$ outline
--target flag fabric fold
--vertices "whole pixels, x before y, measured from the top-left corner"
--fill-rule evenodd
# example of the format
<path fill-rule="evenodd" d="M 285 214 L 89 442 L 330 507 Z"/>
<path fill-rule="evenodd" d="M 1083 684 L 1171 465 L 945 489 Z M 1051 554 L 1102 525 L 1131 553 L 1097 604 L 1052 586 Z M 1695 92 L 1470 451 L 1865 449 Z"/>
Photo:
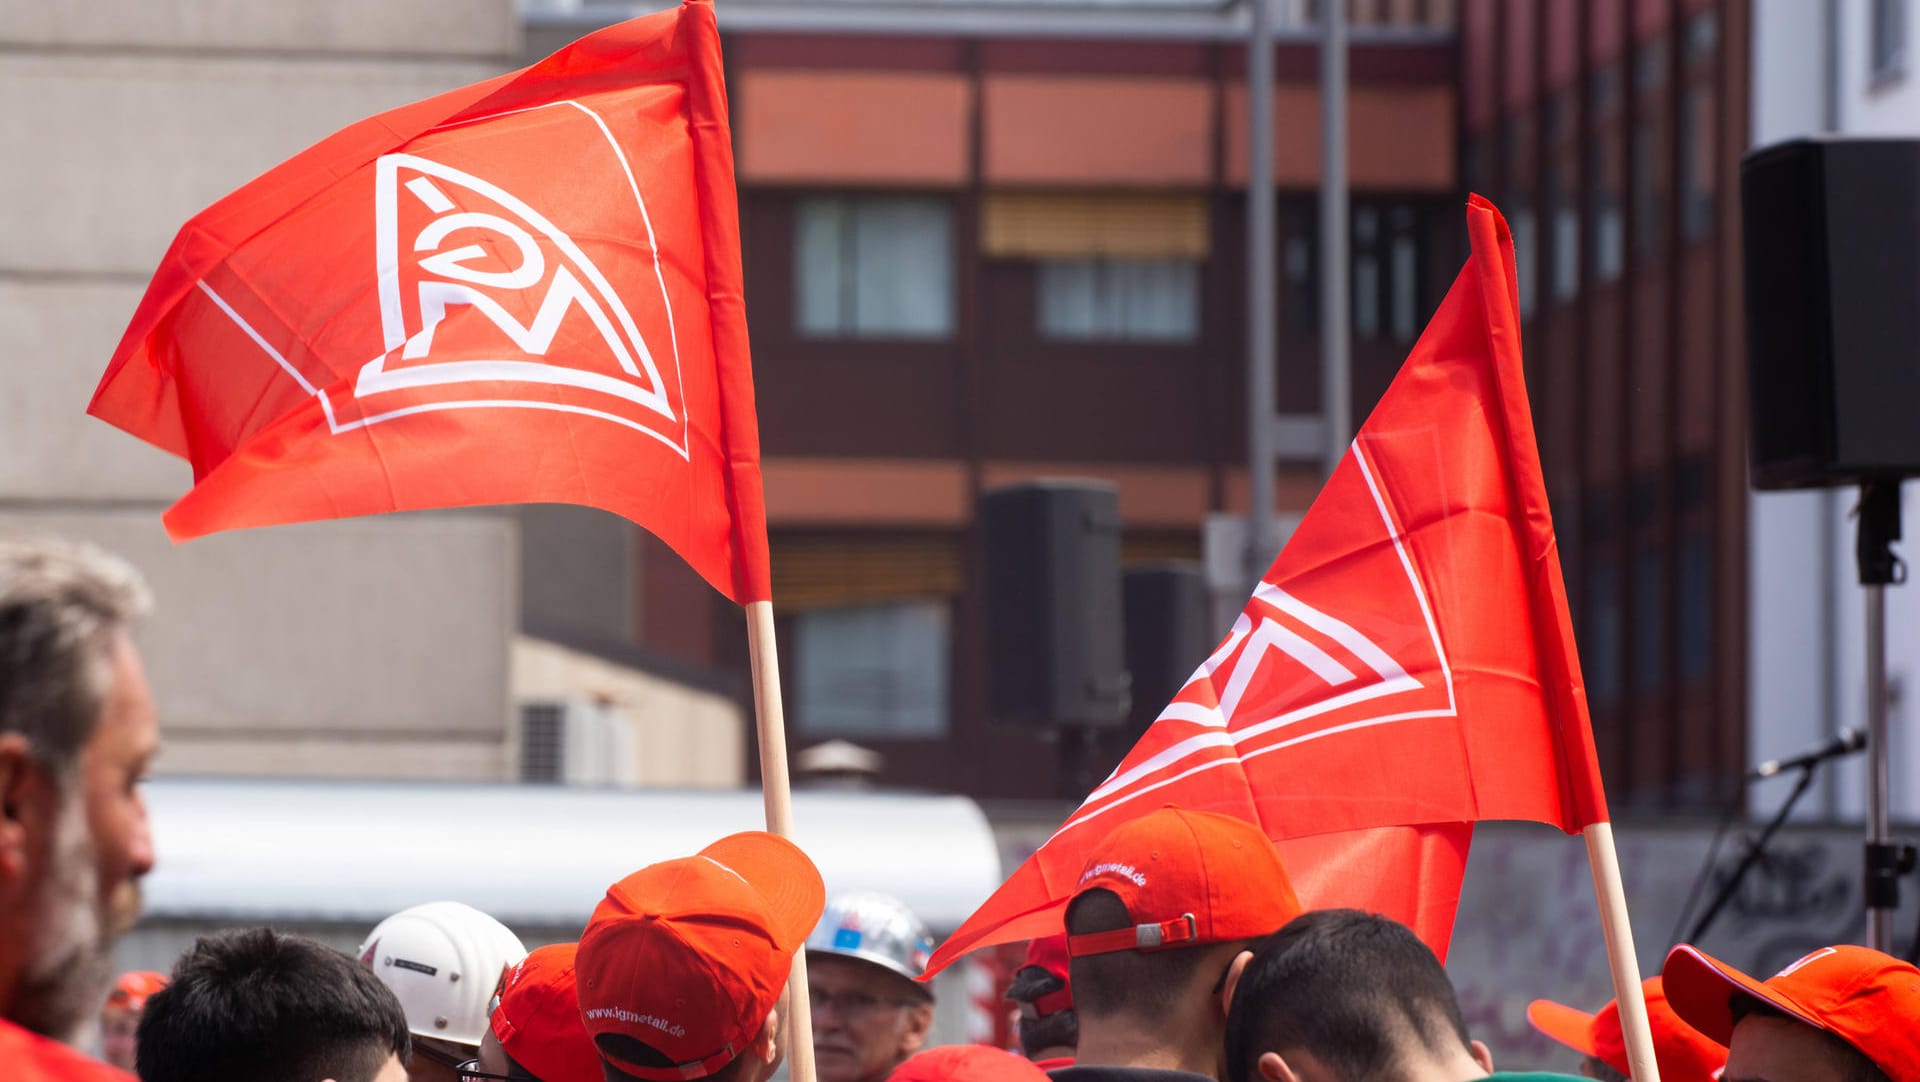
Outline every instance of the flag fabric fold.
<path fill-rule="evenodd" d="M 1278 846 L 1303 903 L 1313 907 L 1356 906 L 1401 919 L 1444 958 L 1474 821 L 1533 820 L 1573 832 L 1608 818 L 1524 384 L 1511 238 L 1498 210 L 1476 195 L 1467 207 L 1471 256 L 1400 371 L 1225 639 L 1111 774 L 1043 847 L 935 953 L 933 972 L 975 947 L 1056 932 L 1088 851 L 1114 825 L 1166 804 L 1235 815 L 1260 824 Z"/>
<path fill-rule="evenodd" d="M 185 224 L 159 267 L 94 396 L 89 412 L 191 462 L 196 485 L 164 517 L 175 540 L 228 529 L 402 510 L 526 502 L 571 502 L 619 513 L 661 537 L 715 587 L 737 602 L 769 599 L 768 563 L 729 130 L 717 30 L 709 0 L 689 0 L 682 7 L 594 32 L 533 66 L 369 118 L 337 132 L 220 200 Z"/>

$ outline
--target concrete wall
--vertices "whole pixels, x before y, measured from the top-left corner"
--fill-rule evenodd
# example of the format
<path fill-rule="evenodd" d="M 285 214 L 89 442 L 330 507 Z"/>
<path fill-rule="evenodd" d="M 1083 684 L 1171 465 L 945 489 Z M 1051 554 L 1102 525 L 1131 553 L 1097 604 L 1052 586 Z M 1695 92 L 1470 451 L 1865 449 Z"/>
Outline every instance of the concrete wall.
<path fill-rule="evenodd" d="M 10 149 L 0 188 L 0 531 L 52 532 L 91 539 L 131 557 L 151 579 L 159 609 L 141 635 L 166 731 L 162 772 L 488 778 L 504 775 L 509 724 L 509 644 L 517 621 L 519 556 L 515 521 L 506 512 L 398 516 L 222 535 L 174 547 L 160 530 L 159 513 L 192 485 L 188 467 L 82 413 L 158 259 L 186 218 L 248 179 L 350 121 L 502 71 L 520 46 L 511 0 L 339 0 L 325 4 L 263 4 L 242 0 L 101 0 L 84 4 L 30 3 L 0 5 L 0 141 Z"/>

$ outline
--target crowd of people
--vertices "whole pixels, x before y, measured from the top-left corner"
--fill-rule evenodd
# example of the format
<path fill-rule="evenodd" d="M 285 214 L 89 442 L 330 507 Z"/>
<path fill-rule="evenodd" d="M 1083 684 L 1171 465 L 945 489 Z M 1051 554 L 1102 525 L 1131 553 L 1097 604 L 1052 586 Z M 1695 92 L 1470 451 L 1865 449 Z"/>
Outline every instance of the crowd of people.
<path fill-rule="evenodd" d="M 1257 826 L 1225 815 L 1166 807 L 1116 825 L 1094 849 L 1056 934 L 1034 940 L 1006 995 L 1017 1010 L 1020 1053 L 980 1045 L 927 1048 L 935 1003 L 924 974 L 934 943 L 925 925 L 896 899 L 863 891 L 829 898 L 819 871 L 793 842 L 759 831 L 719 838 L 699 852 L 642 868 L 607 887 L 578 941 L 529 950 L 498 920 L 455 901 L 420 904 L 378 923 L 355 955 L 265 927 L 202 936 L 166 974 L 134 973 L 112 981 L 111 946 L 138 915 L 138 884 L 154 860 L 139 784 L 160 740 L 155 709 L 130 632 L 149 605 L 139 576 L 123 561 L 92 548 L 42 540 L 0 540 L 0 1081 L 109 1080 L 236 1082 L 767 1082 L 784 1063 L 799 1010 L 811 1018 L 814 1075 L 822 1082 L 1440 1082 L 1561 1077 L 1496 1073 L 1496 1053 L 1471 1035 L 1442 963 L 1407 927 L 1355 910 L 1303 910 L 1277 851 Z M 1645 986 L 1660 1076 L 1672 1082 L 1920 1082 L 1920 969 L 1862 946 L 1824 947 L 1762 981 L 1683 944 Z M 1578 1055 L 1586 1077 L 1618 1080 L 1630 1074 L 1617 1003 L 1593 1013 L 1542 1000 L 1528 1011 L 1534 1026 Z M 805 957 L 810 1002 L 793 1004 L 786 993 L 796 957 Z M 71 1046 L 96 1021 L 109 1066 Z"/>

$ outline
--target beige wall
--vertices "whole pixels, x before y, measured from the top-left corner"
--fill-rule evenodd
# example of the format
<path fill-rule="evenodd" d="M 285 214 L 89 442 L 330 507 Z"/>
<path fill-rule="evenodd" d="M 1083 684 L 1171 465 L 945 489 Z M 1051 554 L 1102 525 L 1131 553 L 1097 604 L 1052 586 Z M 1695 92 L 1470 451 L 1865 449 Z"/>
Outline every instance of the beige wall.
<path fill-rule="evenodd" d="M 631 726 L 633 755 L 625 769 L 614 769 L 633 785 L 734 788 L 745 783 L 746 717 L 738 701 L 628 668 L 547 641 L 523 636 L 514 641 L 512 655 L 513 696 L 517 704 L 574 699 L 596 701 Z M 511 756 L 517 774 L 519 742 L 512 741 Z"/>
<path fill-rule="evenodd" d="M 505 776 L 510 713 L 509 646 L 517 619 L 518 529 L 503 512 L 395 516 L 219 535 L 176 547 L 163 536 L 159 514 L 192 484 L 187 466 L 84 415 L 84 407 L 156 264 L 181 224 L 204 206 L 305 146 L 364 116 L 503 71 L 519 47 L 512 0 L 338 0 L 322 4 L 275 4 L 241 0 L 90 0 L 86 3 L 0 3 L 0 139 L 10 164 L 0 171 L 0 530 L 85 537 L 129 556 L 152 580 L 158 611 L 140 636 L 166 731 L 160 771 L 481 779 Z"/>

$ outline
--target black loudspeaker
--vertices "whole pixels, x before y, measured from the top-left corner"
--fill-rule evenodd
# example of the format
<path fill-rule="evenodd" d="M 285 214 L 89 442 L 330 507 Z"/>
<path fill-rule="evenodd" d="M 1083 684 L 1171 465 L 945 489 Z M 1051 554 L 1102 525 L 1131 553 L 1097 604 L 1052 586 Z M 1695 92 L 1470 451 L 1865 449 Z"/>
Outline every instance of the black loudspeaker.
<path fill-rule="evenodd" d="M 1125 632 L 1125 657 L 1132 690 L 1131 725 L 1143 731 L 1174 697 L 1214 647 L 1222 633 L 1211 626 L 1210 595 L 1201 564 L 1188 561 L 1171 561 L 1127 567 L 1123 574 L 1123 605 Z"/>
<path fill-rule="evenodd" d="M 1920 475 L 1920 140 L 1822 139 L 1794 140 L 1749 153 L 1742 164 L 1741 181 L 1750 396 L 1752 482 L 1759 489 L 1808 488 Z"/>
<path fill-rule="evenodd" d="M 986 547 L 988 643 L 992 713 L 998 721 L 1037 725 L 1119 726 L 1126 720 L 1129 696 L 1122 651 L 1120 550 L 1121 528 L 1114 486 L 1090 481 L 1041 481 L 992 490 L 983 496 L 980 511 Z"/>

